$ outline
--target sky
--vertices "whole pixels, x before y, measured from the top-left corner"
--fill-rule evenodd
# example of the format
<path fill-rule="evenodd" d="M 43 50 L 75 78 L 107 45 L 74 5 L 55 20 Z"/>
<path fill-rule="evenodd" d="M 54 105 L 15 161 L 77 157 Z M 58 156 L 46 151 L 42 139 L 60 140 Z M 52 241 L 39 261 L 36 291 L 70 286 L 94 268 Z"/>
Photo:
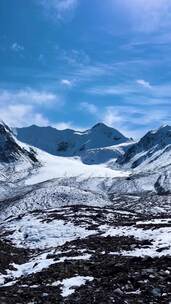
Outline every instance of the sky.
<path fill-rule="evenodd" d="M 35 124 L 42 126 L 50 125 L 60 129 L 71 128 L 81 130 L 89 128 L 98 122 L 102 122 L 119 130 L 129 137 L 138 138 L 146 133 L 149 129 L 153 129 L 165 124 L 171 124 L 171 18 L 171 0 L 36 0 L 0 0 L 0 7 L 0 118 L 13 127 L 20 127 Z"/>

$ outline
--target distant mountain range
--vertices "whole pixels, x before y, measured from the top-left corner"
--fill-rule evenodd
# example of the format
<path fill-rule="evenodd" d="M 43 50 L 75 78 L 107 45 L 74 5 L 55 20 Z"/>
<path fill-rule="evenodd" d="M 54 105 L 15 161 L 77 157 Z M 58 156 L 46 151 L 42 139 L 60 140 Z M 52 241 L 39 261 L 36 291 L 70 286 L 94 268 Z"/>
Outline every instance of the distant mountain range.
<path fill-rule="evenodd" d="M 68 129 L 64 130 L 60 130 L 50 127 L 39 127 L 34 125 L 29 127 L 16 129 L 18 140 L 57 156 L 68 157 L 79 156 L 84 163 L 89 164 L 95 164 L 106 163 L 111 161 L 115 167 L 120 166 L 128 169 L 147 170 L 152 170 L 169 165 L 171 161 L 171 126 L 163 126 L 156 130 L 149 131 L 146 135 L 136 142 L 128 138 L 116 129 L 109 127 L 102 123 L 98 123 L 90 129 L 83 132 Z"/>
<path fill-rule="evenodd" d="M 62 130 L 57 130 L 56 128 L 48 127 L 40 127 L 33 125 L 29 127 L 21 128 L 16 129 L 18 139 L 27 143 L 30 145 L 35 146 L 45 151 L 54 155 L 65 156 L 70 156 L 79 155 L 84 151 L 90 149 L 98 148 L 107 147 L 120 144 L 130 140 L 114 128 L 109 127 L 102 123 L 98 123 L 90 129 L 82 132 L 70 129 Z"/>
<path fill-rule="evenodd" d="M 63 130 L 58 130 L 54 128 L 50 127 L 40 127 L 33 125 L 29 127 L 16 129 L 17 134 L 17 138 L 21 141 L 45 151 L 53 155 L 68 157 L 75 156 L 80 156 L 83 162 L 87 164 L 97 164 L 106 162 L 111 159 L 115 159 L 122 155 L 133 142 L 133 141 L 126 137 L 121 133 L 115 129 L 109 127 L 102 123 L 98 123 L 90 129 L 83 132 L 73 130 L 69 129 Z"/>

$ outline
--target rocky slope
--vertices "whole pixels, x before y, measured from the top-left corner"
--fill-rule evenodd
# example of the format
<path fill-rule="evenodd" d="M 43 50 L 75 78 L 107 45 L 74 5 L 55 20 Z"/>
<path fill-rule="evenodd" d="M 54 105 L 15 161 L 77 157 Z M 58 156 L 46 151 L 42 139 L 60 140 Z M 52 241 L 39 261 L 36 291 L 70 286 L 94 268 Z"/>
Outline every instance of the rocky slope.
<path fill-rule="evenodd" d="M 36 163 L 37 161 L 34 151 L 30 149 L 29 151 L 27 150 L 19 144 L 13 135 L 13 134 L 10 128 L 2 122 L 0 124 L 0 163 L 3 164 L 7 163 L 8 164 L 14 163 L 22 159 L 28 162 L 32 163 Z"/>
<path fill-rule="evenodd" d="M 166 194 L 171 193 L 171 133 L 171 126 L 166 125 L 159 128 L 159 129 L 150 131 L 138 142 L 129 147 L 125 153 L 120 158 L 120 155 L 115 163 L 114 161 L 113 167 L 116 167 L 116 163 L 124 170 L 132 170 L 132 176 L 129 180 L 124 180 L 119 183 L 119 187 L 126 188 L 131 190 L 131 192 L 136 192 L 136 188 L 141 190 L 143 189 L 155 191 L 159 194 Z M 140 184 L 144 186 L 142 188 Z M 133 191 L 130 189 L 134 189 Z"/>
<path fill-rule="evenodd" d="M 117 202 L 117 209 L 115 205 L 104 207 L 76 205 L 50 209 L 43 212 L 39 210 L 6 219 L 1 226 L 0 241 L 1 254 L 0 273 L 0 299 L 2 303 L 18 303 L 27 304 L 32 303 L 76 303 L 83 304 L 126 303 L 131 304 L 136 303 L 169 304 L 171 299 L 170 280 L 171 269 L 170 264 L 170 256 L 171 252 L 170 241 L 171 224 L 170 213 L 143 214 L 143 204 L 139 210 L 141 214 L 135 210 L 129 211 Z"/>
<path fill-rule="evenodd" d="M 10 196 L 17 186 L 19 182 L 20 182 L 30 175 L 36 168 L 40 167 L 40 163 L 37 158 L 35 151 L 30 147 L 19 142 L 17 140 L 14 136 L 10 128 L 2 122 L 0 124 L 0 199 Z"/>
<path fill-rule="evenodd" d="M 171 126 L 163 126 L 156 130 L 149 131 L 145 136 L 141 138 L 139 142 L 136 143 L 126 151 L 126 152 L 118 161 L 120 165 L 124 165 L 133 169 L 137 168 L 141 171 L 150 170 L 154 170 L 158 168 L 163 168 L 171 164 Z"/>

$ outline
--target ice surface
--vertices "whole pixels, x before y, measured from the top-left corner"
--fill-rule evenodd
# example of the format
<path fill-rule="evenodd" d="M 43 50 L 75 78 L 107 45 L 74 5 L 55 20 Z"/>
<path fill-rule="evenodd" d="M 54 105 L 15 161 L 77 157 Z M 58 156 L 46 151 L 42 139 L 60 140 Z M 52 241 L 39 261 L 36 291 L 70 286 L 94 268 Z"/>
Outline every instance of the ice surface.
<path fill-rule="evenodd" d="M 54 156 L 42 151 L 38 150 L 38 158 L 41 162 L 43 166 L 39 169 L 37 173 L 29 177 L 26 181 L 26 185 L 31 185 L 52 179 L 57 178 L 66 177 L 64 178 L 75 177 L 79 176 L 83 179 L 93 178 L 95 177 L 102 178 L 106 178 L 108 177 L 113 178 L 118 177 L 129 176 L 129 171 L 113 170 L 104 166 L 106 165 L 94 165 L 90 166 L 82 163 L 80 159 L 68 158 Z"/>

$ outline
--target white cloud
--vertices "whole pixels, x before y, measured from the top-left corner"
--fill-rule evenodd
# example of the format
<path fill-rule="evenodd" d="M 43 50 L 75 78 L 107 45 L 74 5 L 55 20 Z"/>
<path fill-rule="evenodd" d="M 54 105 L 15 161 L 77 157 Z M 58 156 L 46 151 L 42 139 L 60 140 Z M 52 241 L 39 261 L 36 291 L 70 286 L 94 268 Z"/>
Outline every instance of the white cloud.
<path fill-rule="evenodd" d="M 142 31 L 147 33 L 156 31 L 160 29 L 164 28 L 171 24 L 170 17 L 171 19 L 171 4 L 170 0 L 125 0 L 121 1 L 119 0 L 118 2 L 125 11 L 127 13 L 127 17 L 132 23 L 134 30 L 137 30 Z"/>
<path fill-rule="evenodd" d="M 70 122 L 60 122 L 56 123 L 52 126 L 59 130 L 70 129 L 72 129 L 72 123 Z"/>
<path fill-rule="evenodd" d="M 4 122 L 13 127 L 28 126 L 32 124 L 36 124 L 41 126 L 48 125 L 49 123 L 48 119 L 44 117 L 41 113 L 35 112 L 35 110 L 33 106 L 29 105 L 20 104 L 17 104 L 13 105 L 9 105 L 1 107 L 0 117 Z"/>
<path fill-rule="evenodd" d="M 79 68 L 80 70 L 80 67 L 83 68 L 90 63 L 90 58 L 88 54 L 83 50 L 82 49 L 76 50 L 78 49 L 72 49 L 68 50 L 62 49 L 57 45 L 55 48 L 59 59 L 61 62 L 61 60 L 68 64 Z"/>
<path fill-rule="evenodd" d="M 75 7 L 77 4 L 78 0 L 54 0 L 56 1 L 52 1 L 57 9 L 62 12 L 68 10 L 75 8 Z"/>
<path fill-rule="evenodd" d="M 120 114 L 118 110 L 115 109 L 115 107 L 107 107 L 105 111 L 104 112 L 103 118 L 103 122 L 109 126 L 115 126 L 117 124 L 118 126 L 118 123 L 122 123 L 123 122 L 123 118 Z"/>
<path fill-rule="evenodd" d="M 88 89 L 87 92 L 88 93 L 95 95 L 107 96 L 108 95 L 114 96 L 115 95 L 127 95 L 133 93 L 136 89 L 136 88 L 130 85 L 124 84 L 118 84 L 120 85 L 107 86 L 93 87 Z"/>
<path fill-rule="evenodd" d="M 130 137 L 135 136 L 137 139 L 141 134 L 141 137 L 144 133 L 144 130 L 149 130 L 153 126 L 157 127 L 163 124 L 169 124 L 171 121 L 171 117 L 169 114 L 169 107 L 163 108 L 162 106 L 158 108 L 145 108 L 134 106 L 127 105 L 123 106 L 111 106 L 104 108 L 103 112 L 100 113 L 101 117 L 100 121 L 102 121 L 106 124 L 119 130 L 125 134 Z"/>
<path fill-rule="evenodd" d="M 38 0 L 45 10 L 45 13 L 49 15 L 55 20 L 64 20 L 66 16 L 73 16 L 73 14 L 78 4 L 78 0 Z"/>
<path fill-rule="evenodd" d="M 128 100 L 133 102 L 138 99 L 140 103 L 149 103 L 155 104 L 155 100 L 157 105 L 161 103 L 166 104 L 170 103 L 171 89 L 171 84 L 169 83 L 162 84 L 158 85 L 152 85 L 148 82 L 142 79 L 139 80 L 138 81 L 137 79 L 135 84 L 131 83 L 127 83 L 119 84 L 111 86 L 111 85 L 91 87 L 84 92 L 94 95 L 105 96 L 120 96 L 124 97 L 126 101 Z"/>
<path fill-rule="evenodd" d="M 72 87 L 73 84 L 72 81 L 71 81 L 67 79 L 62 79 L 60 83 L 65 86 L 68 87 Z"/>
<path fill-rule="evenodd" d="M 140 80 L 136 80 L 136 83 L 144 87 L 145 88 L 151 89 L 152 87 L 150 83 L 142 79 L 138 79 Z"/>
<path fill-rule="evenodd" d="M 144 99 L 142 104 L 134 98 L 134 103 L 131 99 L 127 101 L 129 102 L 121 106 L 117 105 L 106 106 L 98 108 L 96 105 L 87 103 L 81 103 L 79 108 L 85 110 L 93 115 L 96 121 L 101 121 L 107 125 L 115 128 L 119 130 L 127 136 L 137 138 L 144 135 L 144 132 L 152 128 L 158 127 L 164 123 L 171 124 L 171 117 L 169 109 L 170 109 L 170 103 L 166 103 L 164 107 L 162 102 L 158 103 L 156 108 L 156 103 L 153 99 L 148 102 L 148 98 Z"/>
<path fill-rule="evenodd" d="M 80 131 L 84 131 L 86 129 L 79 126 L 74 125 L 72 122 L 59 122 L 54 124 L 53 123 L 53 127 L 59 130 L 71 129 Z"/>
<path fill-rule="evenodd" d="M 24 46 L 21 45 L 16 42 L 14 42 L 11 47 L 11 49 L 15 52 L 25 51 L 24 50 Z"/>
<path fill-rule="evenodd" d="M 108 76 L 113 74 L 115 69 L 115 67 L 111 65 L 105 64 L 99 64 L 91 65 L 84 62 L 83 64 L 76 64 L 76 69 L 73 73 L 74 78 L 75 76 L 76 82 L 91 82 L 96 79 L 104 76 Z"/>
<path fill-rule="evenodd" d="M 28 88 L 29 89 L 11 91 L 9 90 L 0 90 L 0 104 L 5 103 L 21 103 L 19 102 L 25 103 L 41 105 L 50 105 L 56 103 L 60 103 L 60 97 L 55 94 L 51 92 L 43 91 L 39 91 Z"/>
<path fill-rule="evenodd" d="M 32 89 L 26 89 L 24 90 L 0 90 L 0 105 L 1 109 L 0 114 L 0 118 L 4 120 L 8 124 L 12 126 L 24 126 L 32 124 L 44 125 L 48 125 L 49 121 L 42 113 L 42 109 L 45 107 L 50 107 L 57 104 L 61 105 L 59 98 L 57 95 L 51 92 L 34 90 Z"/>
<path fill-rule="evenodd" d="M 169 107 L 164 109 L 162 106 L 158 108 L 147 108 L 127 105 L 123 106 L 119 106 L 108 106 L 97 110 L 97 112 L 93 113 L 96 121 L 102 122 L 109 126 L 117 129 L 127 136 L 137 139 L 144 135 L 149 129 L 157 127 L 165 123 L 169 124 L 171 121 L 171 117 L 169 117 Z M 73 122 L 60 122 L 53 125 L 58 129 L 67 129 L 67 128 L 81 131 L 86 130 L 74 125 Z"/>
<path fill-rule="evenodd" d="M 88 112 L 91 114 L 95 114 L 99 111 L 98 110 L 97 106 L 91 103 L 86 102 L 82 102 L 81 104 L 80 102 L 80 109 Z"/>

